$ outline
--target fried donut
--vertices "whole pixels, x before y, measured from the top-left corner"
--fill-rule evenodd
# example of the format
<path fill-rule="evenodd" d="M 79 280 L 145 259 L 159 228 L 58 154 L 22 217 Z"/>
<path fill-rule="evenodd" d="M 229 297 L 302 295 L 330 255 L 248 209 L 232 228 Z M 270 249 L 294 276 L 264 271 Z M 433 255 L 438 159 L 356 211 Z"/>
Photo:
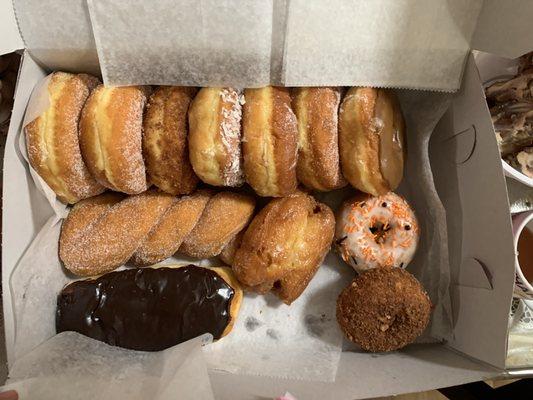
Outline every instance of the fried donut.
<path fill-rule="evenodd" d="M 150 232 L 144 241 L 137 249 L 130 260 L 134 265 L 141 266 L 146 266 L 155 264 L 168 258 L 177 252 L 183 241 L 191 232 L 198 223 L 207 204 L 213 195 L 212 191 L 206 190 L 200 190 L 190 195 L 176 198 L 174 202 L 163 215 L 157 224 Z"/>
<path fill-rule="evenodd" d="M 207 258 L 217 256 L 236 234 L 242 230 L 248 224 L 252 217 L 255 205 L 255 201 L 253 197 L 245 194 L 229 192 L 221 192 L 214 195 L 206 205 L 202 215 L 193 230 L 185 237 L 183 242 L 179 249 L 180 253 L 191 257 L 200 258 Z"/>
<path fill-rule="evenodd" d="M 218 340 L 230 332 L 239 311 L 242 300 L 242 290 L 229 268 L 214 267 L 208 268 L 187 265 L 158 268 L 130 269 L 109 273 L 95 279 L 73 282 L 62 290 L 57 300 L 56 327 L 57 332 L 74 331 L 114 346 L 143 351 L 160 351 L 205 333 L 210 333 Z"/>
<path fill-rule="evenodd" d="M 25 127 L 25 136 L 29 161 L 31 165 L 56 194 L 59 200 L 65 203 L 75 203 L 82 199 L 97 195 L 106 189 L 92 177 L 83 160 L 80 149 L 78 126 L 82 109 L 91 92 L 100 82 L 97 78 L 84 74 L 73 74 L 62 72 L 56 72 L 51 75 L 47 86 L 42 88 L 48 92 L 49 107 L 39 116 Z M 43 94 L 39 91 L 32 96 L 40 96 Z"/>
<path fill-rule="evenodd" d="M 232 266 L 237 278 L 250 290 L 262 293 L 272 290 L 285 304 L 290 304 L 299 297 L 315 274 L 329 249 L 334 234 L 335 222 L 333 212 L 325 205 L 316 201 L 312 196 L 300 192 L 290 196 L 273 200 L 258 213 L 245 232 L 241 244 L 235 254 Z"/>
<path fill-rule="evenodd" d="M 390 191 L 386 195 L 374 197 L 363 193 L 345 202 L 338 212 L 335 237 L 335 243 L 337 250 L 345 262 L 352 266 L 358 272 L 378 267 L 396 267 L 405 268 L 413 258 L 416 250 L 419 238 L 419 228 L 415 214 L 407 202 L 402 197 Z"/>
<path fill-rule="evenodd" d="M 340 169 L 338 139 L 338 112 L 340 101 L 340 88 L 330 87 L 305 87 L 295 89 L 295 96 L 293 102 L 293 107 L 297 118 L 299 135 L 298 144 L 299 149 L 297 165 L 297 176 L 299 181 L 308 188 L 321 191 L 330 191 L 346 185 Z"/>
<path fill-rule="evenodd" d="M 243 182 L 243 176 L 241 162 L 241 129 L 242 107 L 243 98 L 240 92 L 231 88 L 202 88 L 196 96 L 191 105 L 189 112 L 189 151 L 191 164 L 196 174 L 203 182 L 216 186 L 240 186 Z"/>
<path fill-rule="evenodd" d="M 298 131 L 296 118 L 291 108 L 291 101 L 288 89 L 279 87 L 266 87 L 258 89 L 245 89 L 245 103 L 243 109 L 243 145 L 244 169 L 246 180 L 259 196 L 281 197 L 293 193 L 297 186 L 296 172 Z"/>
<path fill-rule="evenodd" d="M 370 352 L 380 352 L 397 350 L 414 341 L 424 330 L 429 322 L 432 304 L 427 294 L 419 282 L 407 271 L 397 268 L 378 268 L 364 272 L 357 276 L 341 293 L 338 298 L 336 315 L 340 328 L 348 339 Z"/>
<path fill-rule="evenodd" d="M 124 198 L 116 193 L 107 193 L 81 201 L 75 205 L 63 223 L 59 241 L 59 256 L 65 267 L 73 273 L 80 276 L 92 276 L 111 271 L 122 265 L 131 258 L 135 251 L 144 241 L 148 234 L 175 200 L 173 196 L 153 191 L 148 191 L 141 194 Z"/>
<path fill-rule="evenodd" d="M 392 91 L 384 89 L 353 87 L 347 93 L 342 102 L 339 113 L 339 143 L 342 172 L 351 185 L 362 191 L 376 196 L 384 194 L 397 188 L 402 179 L 405 154 L 405 125 L 403 115 L 396 97 Z"/>
<path fill-rule="evenodd" d="M 226 245 L 222 250 L 219 255 L 220 260 L 227 265 L 232 265 L 237 250 L 240 246 L 245 230 L 243 229 L 229 241 Z"/>
<path fill-rule="evenodd" d="M 141 193 L 147 189 L 146 171 L 142 153 L 142 121 L 148 88 L 135 86 L 127 87 L 107 87 L 100 85 L 91 94 L 84 107 L 80 122 L 80 142 L 82 154 L 89 170 L 99 183 L 113 190 L 130 194 Z"/>
<path fill-rule="evenodd" d="M 147 105 L 143 123 L 144 130 L 143 141 L 143 150 L 149 181 L 162 190 L 173 195 L 188 194 L 192 192 L 198 183 L 198 179 L 193 170 L 189 160 L 188 143 L 187 139 L 188 133 L 188 122 L 187 111 L 197 88 L 183 87 L 161 86 L 151 95 Z"/>

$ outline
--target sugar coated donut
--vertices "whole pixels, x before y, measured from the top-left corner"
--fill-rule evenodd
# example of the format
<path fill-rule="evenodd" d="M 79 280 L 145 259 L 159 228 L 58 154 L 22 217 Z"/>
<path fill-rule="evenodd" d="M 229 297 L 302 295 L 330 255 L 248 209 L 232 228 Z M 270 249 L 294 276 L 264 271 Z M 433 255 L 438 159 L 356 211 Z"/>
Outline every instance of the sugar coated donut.
<path fill-rule="evenodd" d="M 339 211 L 337 220 L 335 240 L 336 247 L 344 261 L 351 265 L 355 270 L 359 272 L 378 267 L 406 267 L 413 257 L 417 247 L 419 236 L 419 228 L 415 214 L 407 202 L 402 197 L 390 191 L 386 195 L 375 197 L 369 195 L 361 194 L 345 202 Z"/>

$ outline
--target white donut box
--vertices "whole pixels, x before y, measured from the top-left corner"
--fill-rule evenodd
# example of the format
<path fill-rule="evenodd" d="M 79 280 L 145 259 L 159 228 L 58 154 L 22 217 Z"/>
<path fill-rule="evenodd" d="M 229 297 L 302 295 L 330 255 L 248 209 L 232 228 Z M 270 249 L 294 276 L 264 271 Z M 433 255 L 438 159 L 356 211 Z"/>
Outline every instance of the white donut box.
<path fill-rule="evenodd" d="M 350 11 L 387 27 L 394 35 L 379 35 L 380 29 L 371 30 L 376 36 L 361 32 L 358 45 L 369 48 L 373 42 L 387 45 L 377 51 L 367 53 L 368 62 L 391 66 L 351 82 L 329 82 L 327 74 L 318 76 L 306 67 L 321 56 L 306 48 L 299 54 L 288 42 L 282 48 L 296 56 L 282 63 L 283 81 L 287 86 L 326 84 L 396 86 L 417 89 L 455 91 L 452 104 L 435 128 L 429 144 L 429 154 L 436 188 L 446 211 L 451 277 L 450 292 L 454 324 L 453 335 L 443 343 L 412 345 L 401 351 L 377 356 L 363 353 L 343 352 L 335 382 L 325 383 L 236 375 L 220 372 L 210 372 L 211 385 L 216 399 L 270 399 L 287 390 L 300 399 L 357 399 L 415 392 L 499 377 L 533 375 L 533 369 L 506 370 L 507 324 L 514 283 L 514 255 L 509 207 L 502 164 L 472 49 L 513 58 L 532 50 L 533 36 L 530 19 L 533 14 L 533 2 L 526 0 L 501 1 L 495 0 L 449 1 L 441 0 L 381 0 L 364 4 L 364 0 L 328 2 L 332 16 Z M 122 66 L 113 64 L 121 56 L 129 67 L 137 62 L 142 74 L 143 63 L 153 51 L 148 44 L 152 40 L 179 57 L 180 50 L 160 42 L 166 38 L 173 43 L 172 35 L 181 36 L 180 26 L 171 22 L 189 12 L 189 7 L 172 6 L 164 15 L 157 15 L 157 27 L 165 31 L 164 38 L 140 26 L 131 40 L 133 45 L 122 54 L 111 54 L 105 50 L 114 39 L 112 34 L 93 39 L 86 0 L 10 1 L 0 1 L 0 54 L 22 49 L 23 58 L 19 73 L 14 106 L 5 152 L 3 177 L 2 276 L 5 339 L 8 364 L 13 362 L 11 350 L 14 338 L 14 326 L 9 284 L 11 272 L 38 231 L 52 214 L 49 204 L 37 190 L 18 149 L 18 140 L 25 109 L 34 85 L 52 70 L 98 72 L 98 58 L 105 71 L 104 78 L 111 79 Z M 425 42 L 423 35 L 403 34 L 414 21 L 423 21 L 430 9 L 448 10 L 443 20 L 454 22 L 458 10 L 468 4 L 474 10 L 469 17 L 473 31 L 465 37 L 463 27 L 445 22 L 432 33 L 432 40 L 452 37 L 464 47 L 451 49 Z M 310 6 L 308 16 L 317 24 L 311 47 L 323 47 L 332 38 L 323 32 L 340 27 L 325 18 L 322 26 L 314 8 Z M 443 66 L 441 71 L 421 70 L 414 61 L 402 59 L 401 54 L 412 54 L 435 59 Z M 294 16 L 302 1 L 274 0 L 272 4 L 282 3 L 288 15 Z M 168 2 L 164 0 L 150 1 L 154 8 L 143 9 L 148 20 Z M 222 72 L 221 83 L 236 80 L 247 85 L 246 77 L 233 77 Z M 402 65 L 411 65 L 412 71 L 398 70 L 389 61 L 395 59 Z M 203 42 L 215 52 L 223 45 L 216 40 Z M 348 46 L 346 54 L 357 53 L 343 37 L 338 34 L 338 40 Z M 344 67 L 333 62 L 328 71 L 337 73 Z M 139 13 L 139 2 L 132 1 L 131 14 Z M 234 57 L 246 57 L 246 43 L 241 53 Z M 441 79 L 443 75 L 455 77 L 455 81 Z M 381 16 L 390 6 L 395 12 Z M 103 8 L 114 1 L 106 0 L 101 2 Z M 227 6 L 235 1 L 221 1 Z M 128 14 L 116 19 L 127 20 Z M 146 41 L 136 45 L 140 37 Z M 174 3 L 190 4 L 183 0 Z M 116 2 L 127 5 L 127 0 Z M 161 54 L 162 61 L 169 55 Z M 110 12 L 108 18 L 116 17 Z"/>

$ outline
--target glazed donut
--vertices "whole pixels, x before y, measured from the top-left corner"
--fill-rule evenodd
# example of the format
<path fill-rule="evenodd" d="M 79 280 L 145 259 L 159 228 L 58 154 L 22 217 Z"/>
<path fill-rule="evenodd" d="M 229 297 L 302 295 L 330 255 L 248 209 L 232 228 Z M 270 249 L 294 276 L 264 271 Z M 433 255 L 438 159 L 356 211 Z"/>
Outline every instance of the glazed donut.
<path fill-rule="evenodd" d="M 297 150 L 297 138 L 298 134 L 296 118 L 291 108 L 291 101 L 288 89 L 279 87 L 266 87 L 258 89 L 246 89 L 243 116 L 243 145 L 244 169 L 246 180 L 259 196 L 281 197 L 293 193 L 297 186 L 296 172 Z"/>
<path fill-rule="evenodd" d="M 146 173 L 142 152 L 142 121 L 146 98 L 149 93 L 149 87 L 107 87 L 100 85 L 91 94 L 85 105 L 80 122 L 80 142 L 82 154 L 89 170 L 100 184 L 115 191 L 131 194 L 141 193 L 147 189 Z"/>
<path fill-rule="evenodd" d="M 376 196 L 384 194 L 397 188 L 403 176 L 403 167 L 406 149 L 405 144 L 405 122 L 398 102 L 392 90 L 383 89 L 352 87 L 347 93 L 342 102 L 339 113 L 339 142 L 341 166 L 343 174 L 352 186 L 362 191 Z"/>
<path fill-rule="evenodd" d="M 245 232 L 240 245 L 235 254 L 232 266 L 238 280 L 249 290 L 264 293 L 272 290 L 285 304 L 290 304 L 299 297 L 315 274 L 330 247 L 335 228 L 335 221 L 333 213 L 327 206 L 316 201 L 312 196 L 298 192 L 290 196 L 274 199 L 263 208 L 252 221 Z"/>
<path fill-rule="evenodd" d="M 205 207 L 201 217 L 195 227 L 184 239 L 179 249 L 179 253 L 196 258 L 207 258 L 219 255 L 223 249 L 237 233 L 247 226 L 252 217 L 255 206 L 255 201 L 253 197 L 245 194 L 229 192 L 220 192 L 213 195 Z"/>
<path fill-rule="evenodd" d="M 28 124 L 25 128 L 26 145 L 30 164 L 56 194 L 59 200 L 65 203 L 75 203 L 82 199 L 97 195 L 106 189 L 92 177 L 83 160 L 80 149 L 78 126 L 82 109 L 91 92 L 100 82 L 97 78 L 84 74 L 72 74 L 61 72 L 55 72 L 50 76 L 48 85 L 41 89 L 47 91 L 50 105 L 40 116 Z M 35 91 L 31 96 L 37 98 L 42 95 L 41 91 Z"/>
<path fill-rule="evenodd" d="M 345 202 L 338 212 L 335 237 L 335 245 L 343 260 L 359 272 L 378 267 L 396 267 L 405 268 L 413 258 L 417 247 L 419 236 L 419 229 L 416 217 L 413 211 L 405 200 L 394 192 L 390 192 L 382 196 L 374 197 L 365 194 L 361 194 Z"/>
<path fill-rule="evenodd" d="M 201 180 L 208 184 L 216 186 L 240 186 L 243 182 L 243 178 L 241 162 L 241 125 L 243 97 L 239 91 L 231 88 L 202 88 L 193 100 L 189 112 L 189 151 L 191 163 L 195 172 Z"/>
<path fill-rule="evenodd" d="M 338 113 L 340 101 L 340 88 L 330 87 L 305 87 L 295 89 L 295 94 L 293 102 L 293 107 L 297 118 L 299 135 L 298 144 L 299 149 L 297 165 L 297 172 L 298 180 L 308 188 L 321 191 L 330 191 L 346 185 L 340 169 L 338 139 Z"/>
<path fill-rule="evenodd" d="M 94 279 L 73 282 L 64 288 L 58 296 L 56 318 L 56 332 L 74 331 L 114 346 L 143 351 L 160 351 L 205 333 L 211 333 L 214 339 L 219 339 L 228 334 L 231 330 L 239 311 L 243 296 L 241 288 L 229 268 L 214 267 L 206 268 L 190 265 L 183 266 L 167 266 L 160 268 L 128 269 L 107 274 Z"/>
<path fill-rule="evenodd" d="M 341 293 L 338 298 L 336 312 L 337 320 L 342 331 L 349 340 L 359 345 L 362 349 L 373 352 L 380 352 L 397 350 L 414 341 L 425 330 L 430 318 L 432 304 L 427 294 L 419 282 L 407 271 L 397 268 L 379 268 L 360 273 Z"/>
<path fill-rule="evenodd" d="M 193 97 L 196 92 L 196 88 L 184 87 L 160 86 L 150 97 L 147 106 L 143 124 L 144 129 L 143 142 L 143 149 L 147 173 L 150 182 L 165 192 L 175 195 L 192 193 L 198 183 L 198 179 L 193 170 L 189 160 L 188 144 L 187 140 L 188 130 L 187 112 Z"/>

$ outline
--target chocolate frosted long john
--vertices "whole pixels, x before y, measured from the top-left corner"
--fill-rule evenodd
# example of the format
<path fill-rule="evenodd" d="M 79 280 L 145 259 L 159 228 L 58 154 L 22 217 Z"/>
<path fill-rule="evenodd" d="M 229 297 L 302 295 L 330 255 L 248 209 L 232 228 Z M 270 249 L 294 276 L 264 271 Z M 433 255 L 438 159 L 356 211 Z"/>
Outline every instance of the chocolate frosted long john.
<path fill-rule="evenodd" d="M 232 280 L 224 269 L 208 269 L 191 265 L 178 268 L 156 268 L 130 269 L 107 274 L 92 280 L 77 281 L 65 287 L 59 295 L 56 319 L 56 332 L 74 331 L 112 345 L 136 350 L 151 351 L 162 350 L 205 333 L 211 333 L 216 340 L 230 331 L 233 317 L 238 310 L 242 296 L 240 288 L 233 286 Z"/>

